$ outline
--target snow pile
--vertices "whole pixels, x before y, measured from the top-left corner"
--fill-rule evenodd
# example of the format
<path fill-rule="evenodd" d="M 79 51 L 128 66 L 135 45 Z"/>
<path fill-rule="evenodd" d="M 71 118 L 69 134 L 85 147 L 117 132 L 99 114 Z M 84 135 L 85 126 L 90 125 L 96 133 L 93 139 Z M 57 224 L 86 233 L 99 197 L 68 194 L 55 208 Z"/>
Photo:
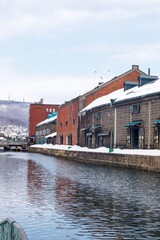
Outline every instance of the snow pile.
<path fill-rule="evenodd" d="M 113 149 L 113 151 L 111 152 L 112 149 L 104 147 L 96 148 L 97 149 L 92 149 L 85 147 L 81 147 L 76 145 L 72 146 L 68 145 L 61 145 L 43 144 L 36 144 L 31 146 L 31 147 L 36 148 L 44 148 L 49 149 L 66 150 L 73 151 L 90 152 L 108 153 L 110 152 L 113 154 L 123 154 L 140 155 L 156 156 L 160 156 L 160 150 L 154 150 L 156 149 L 151 150 L 143 149 L 118 149 L 120 148 Z"/>

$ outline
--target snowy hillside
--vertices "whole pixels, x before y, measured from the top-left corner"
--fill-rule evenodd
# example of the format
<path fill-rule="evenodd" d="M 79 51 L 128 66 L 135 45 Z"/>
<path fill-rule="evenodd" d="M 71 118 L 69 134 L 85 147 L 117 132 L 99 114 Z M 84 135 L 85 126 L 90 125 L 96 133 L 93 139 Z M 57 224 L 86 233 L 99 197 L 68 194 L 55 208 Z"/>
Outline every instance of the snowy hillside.
<path fill-rule="evenodd" d="M 29 107 L 30 103 L 22 102 L 10 101 L 0 100 L 0 125 L 1 127 L 4 126 L 6 127 L 10 125 L 20 126 L 23 127 L 28 128 L 29 111 Z"/>

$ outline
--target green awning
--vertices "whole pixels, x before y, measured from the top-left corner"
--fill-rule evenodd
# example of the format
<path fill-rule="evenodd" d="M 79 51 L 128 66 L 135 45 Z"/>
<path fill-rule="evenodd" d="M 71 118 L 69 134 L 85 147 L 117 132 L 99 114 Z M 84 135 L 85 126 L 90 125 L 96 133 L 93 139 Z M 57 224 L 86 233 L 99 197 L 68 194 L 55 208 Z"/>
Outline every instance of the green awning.
<path fill-rule="evenodd" d="M 97 125 L 92 127 L 93 131 L 95 129 L 101 128 L 101 125 Z"/>
<path fill-rule="evenodd" d="M 157 125 L 155 124 L 160 124 L 160 119 L 156 119 L 158 120 L 154 120 L 153 122 L 150 123 Z"/>
<path fill-rule="evenodd" d="M 130 122 L 124 125 L 126 127 L 130 127 L 138 125 L 140 125 L 142 121 L 132 121 L 134 122 Z"/>

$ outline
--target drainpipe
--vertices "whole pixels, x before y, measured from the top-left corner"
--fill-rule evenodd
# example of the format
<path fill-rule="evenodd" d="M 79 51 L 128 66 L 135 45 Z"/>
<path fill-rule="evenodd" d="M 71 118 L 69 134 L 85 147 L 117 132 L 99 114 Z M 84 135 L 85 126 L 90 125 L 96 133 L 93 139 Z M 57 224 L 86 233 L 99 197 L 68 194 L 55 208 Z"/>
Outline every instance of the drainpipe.
<path fill-rule="evenodd" d="M 114 148 L 116 148 L 117 134 L 117 110 L 115 107 L 114 118 Z"/>
<path fill-rule="evenodd" d="M 150 144 L 151 138 L 150 134 L 151 136 L 151 103 L 149 100 L 148 107 L 148 149 L 150 149 Z"/>
<path fill-rule="evenodd" d="M 92 144 L 92 148 L 95 148 L 95 132 L 93 133 L 92 131 L 92 140 L 91 138 Z M 94 129 L 94 111 L 92 114 L 92 129 Z"/>

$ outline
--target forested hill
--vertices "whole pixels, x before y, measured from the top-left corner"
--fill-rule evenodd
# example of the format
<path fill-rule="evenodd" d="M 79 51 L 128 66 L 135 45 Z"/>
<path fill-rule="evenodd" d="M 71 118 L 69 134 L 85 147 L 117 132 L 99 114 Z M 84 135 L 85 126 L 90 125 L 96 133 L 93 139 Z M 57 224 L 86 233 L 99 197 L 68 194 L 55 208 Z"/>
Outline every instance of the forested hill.
<path fill-rule="evenodd" d="M 14 101 L 0 100 L 0 126 L 6 126 L 13 125 L 20 126 L 28 128 L 29 112 L 29 107 L 30 103 L 24 102 L 20 102 Z"/>

